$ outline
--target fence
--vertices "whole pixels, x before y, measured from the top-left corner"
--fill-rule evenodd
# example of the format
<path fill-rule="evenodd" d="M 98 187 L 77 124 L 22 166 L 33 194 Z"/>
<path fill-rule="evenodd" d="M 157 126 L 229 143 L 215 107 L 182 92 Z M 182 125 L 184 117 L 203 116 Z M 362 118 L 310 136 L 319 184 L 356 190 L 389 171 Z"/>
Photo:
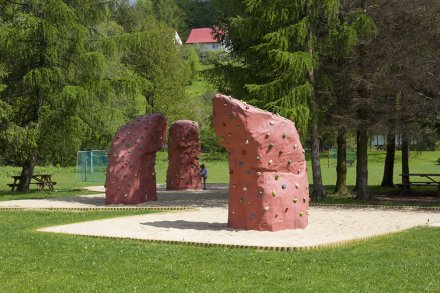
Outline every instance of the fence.
<path fill-rule="evenodd" d="M 108 163 L 108 155 L 107 151 L 101 150 L 94 150 L 90 151 L 80 151 L 77 153 L 76 174 L 76 180 L 84 182 L 103 182 L 105 181 Z"/>

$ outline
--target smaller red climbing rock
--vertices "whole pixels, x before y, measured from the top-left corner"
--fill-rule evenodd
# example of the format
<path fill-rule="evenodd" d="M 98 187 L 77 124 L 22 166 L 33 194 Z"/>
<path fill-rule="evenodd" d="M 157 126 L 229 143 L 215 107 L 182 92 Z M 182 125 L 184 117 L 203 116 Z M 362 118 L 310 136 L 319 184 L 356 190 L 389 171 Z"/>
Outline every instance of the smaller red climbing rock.
<path fill-rule="evenodd" d="M 198 125 L 195 121 L 185 120 L 181 120 L 174 123 L 169 129 L 168 148 L 168 158 L 169 164 L 167 172 L 167 190 L 176 190 L 197 189 L 201 189 L 201 181 L 199 165 L 200 148 L 199 131 Z"/>

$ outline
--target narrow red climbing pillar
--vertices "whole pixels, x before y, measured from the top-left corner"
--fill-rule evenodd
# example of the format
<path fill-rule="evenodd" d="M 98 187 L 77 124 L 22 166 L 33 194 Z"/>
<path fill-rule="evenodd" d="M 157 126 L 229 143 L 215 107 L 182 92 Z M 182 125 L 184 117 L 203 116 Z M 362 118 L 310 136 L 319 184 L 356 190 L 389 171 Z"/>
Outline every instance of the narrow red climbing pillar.
<path fill-rule="evenodd" d="M 201 179 L 199 165 L 200 148 L 199 133 L 199 128 L 196 122 L 188 120 L 181 120 L 174 123 L 169 129 L 168 148 L 168 159 L 169 163 L 167 173 L 167 190 L 176 190 L 197 189 L 201 189 Z"/>
<path fill-rule="evenodd" d="M 155 153 L 163 148 L 165 140 L 167 128 L 166 118 L 161 115 L 155 114 L 142 116 L 136 119 L 119 129 L 116 135 L 113 139 L 111 147 L 108 155 L 109 159 L 106 182 L 106 204 L 136 204 L 148 201 L 157 201 L 155 165 Z"/>
<path fill-rule="evenodd" d="M 219 142 L 229 153 L 229 169 L 230 176 L 228 226 L 239 229 L 276 231 L 286 229 L 306 228 L 308 221 L 308 215 L 309 199 L 305 157 L 298 133 L 292 121 L 269 112 L 264 111 L 224 95 L 216 95 L 213 100 L 213 123 Z"/>

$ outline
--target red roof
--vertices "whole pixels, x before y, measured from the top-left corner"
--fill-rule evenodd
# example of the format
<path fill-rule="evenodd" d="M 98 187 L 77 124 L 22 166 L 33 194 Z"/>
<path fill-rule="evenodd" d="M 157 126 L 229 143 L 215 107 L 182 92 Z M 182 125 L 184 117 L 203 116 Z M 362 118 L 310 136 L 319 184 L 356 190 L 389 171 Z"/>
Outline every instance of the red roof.
<path fill-rule="evenodd" d="M 218 43 L 219 41 L 212 35 L 213 31 L 211 28 L 200 28 L 196 29 L 192 29 L 188 38 L 185 44 L 204 43 Z"/>

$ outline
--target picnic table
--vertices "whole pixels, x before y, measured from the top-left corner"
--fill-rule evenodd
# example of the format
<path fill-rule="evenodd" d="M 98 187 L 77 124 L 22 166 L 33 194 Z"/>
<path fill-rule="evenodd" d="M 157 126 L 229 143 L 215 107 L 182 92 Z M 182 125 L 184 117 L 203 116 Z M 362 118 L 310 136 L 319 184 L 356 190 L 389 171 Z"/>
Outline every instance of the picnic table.
<path fill-rule="evenodd" d="M 410 173 L 408 174 L 401 174 L 399 175 L 403 178 L 408 178 L 407 183 L 399 184 L 397 185 L 402 187 L 420 186 L 436 186 L 437 188 L 437 196 L 440 196 L 440 174 L 418 173 Z M 413 178 L 418 181 L 413 181 L 409 178 Z"/>
<path fill-rule="evenodd" d="M 52 174 L 34 174 L 31 179 L 31 180 L 30 184 L 34 184 L 38 186 L 39 190 L 43 190 L 47 186 L 49 190 L 53 191 L 53 187 L 57 182 L 52 181 L 51 176 L 52 178 Z M 14 191 L 17 186 L 21 176 L 12 176 L 10 177 L 14 179 L 14 182 L 10 184 L 6 184 L 10 187 L 11 187 L 11 191 Z M 31 181 L 34 180 L 34 182 Z"/>

